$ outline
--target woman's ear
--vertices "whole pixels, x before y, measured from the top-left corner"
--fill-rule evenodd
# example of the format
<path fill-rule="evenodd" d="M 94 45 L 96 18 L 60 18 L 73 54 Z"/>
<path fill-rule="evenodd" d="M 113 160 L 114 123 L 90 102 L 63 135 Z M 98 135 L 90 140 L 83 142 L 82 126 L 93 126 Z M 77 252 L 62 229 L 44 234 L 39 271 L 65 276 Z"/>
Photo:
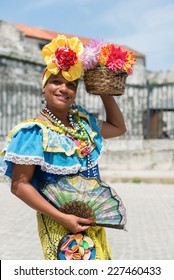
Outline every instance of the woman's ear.
<path fill-rule="evenodd" d="M 42 93 L 42 98 L 41 102 L 44 107 L 45 107 L 47 103 L 46 104 L 45 92 L 43 88 Z"/>

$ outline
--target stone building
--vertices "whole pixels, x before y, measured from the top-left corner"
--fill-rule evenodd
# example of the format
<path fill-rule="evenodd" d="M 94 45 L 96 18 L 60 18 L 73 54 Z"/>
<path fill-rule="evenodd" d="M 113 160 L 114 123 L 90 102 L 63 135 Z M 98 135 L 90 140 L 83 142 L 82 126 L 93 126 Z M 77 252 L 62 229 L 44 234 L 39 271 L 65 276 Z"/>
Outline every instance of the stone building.
<path fill-rule="evenodd" d="M 20 24 L 13 24 L 4 21 L 0 21 L 0 70 L 2 74 L 5 74 L 5 77 L 10 76 L 11 80 L 15 80 L 16 83 L 24 83 L 35 85 L 41 85 L 41 76 L 44 69 L 45 65 L 41 57 L 41 50 L 44 45 L 48 43 L 57 36 L 59 32 L 54 32 L 24 25 Z M 136 58 L 137 62 L 134 68 L 134 73 L 128 79 L 128 83 L 132 83 L 137 84 L 145 82 L 145 75 L 144 71 L 145 61 L 145 56 L 134 50 L 132 50 Z M 87 44 L 91 41 L 89 38 L 79 37 L 85 46 Z M 72 35 L 67 34 L 66 33 L 67 37 L 71 37 Z M 126 46 L 125 49 L 129 49 Z"/>
<path fill-rule="evenodd" d="M 26 40 L 24 33 L 13 25 L 8 23 L 9 22 L 0 21 L 0 71 L 1 75 L 0 79 L 17 83 L 26 84 L 36 85 L 41 86 L 41 75 L 44 68 L 44 64 L 41 57 L 41 53 L 38 45 Z"/>

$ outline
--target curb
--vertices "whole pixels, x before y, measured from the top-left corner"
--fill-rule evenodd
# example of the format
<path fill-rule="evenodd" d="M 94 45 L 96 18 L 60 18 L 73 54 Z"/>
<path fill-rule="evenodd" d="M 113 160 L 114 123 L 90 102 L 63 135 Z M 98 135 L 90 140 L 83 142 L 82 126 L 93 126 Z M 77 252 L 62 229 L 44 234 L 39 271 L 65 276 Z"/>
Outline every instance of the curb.
<path fill-rule="evenodd" d="M 116 170 L 118 171 L 110 170 L 106 171 L 101 168 L 100 171 L 101 176 L 102 180 L 107 182 L 108 181 L 112 183 L 120 182 L 121 183 L 137 183 L 137 184 L 142 182 L 147 183 L 151 183 L 170 184 L 174 184 L 174 173 L 171 169 L 171 171 L 167 171 L 159 170 L 158 171 L 154 170 L 155 171 L 149 170 L 144 170 L 146 171 L 140 170 L 134 170 L 130 171 Z"/>

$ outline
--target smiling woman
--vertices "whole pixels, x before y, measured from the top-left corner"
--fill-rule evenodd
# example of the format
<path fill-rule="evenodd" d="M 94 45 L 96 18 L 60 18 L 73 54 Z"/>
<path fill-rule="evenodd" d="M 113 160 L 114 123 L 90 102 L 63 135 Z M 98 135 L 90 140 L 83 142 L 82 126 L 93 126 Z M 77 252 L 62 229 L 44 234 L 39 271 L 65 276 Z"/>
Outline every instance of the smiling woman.
<path fill-rule="evenodd" d="M 103 138 L 112 138 L 123 134 L 126 130 L 124 120 L 119 108 L 112 96 L 101 96 L 106 113 L 106 121 L 98 120 L 80 106 L 74 105 L 78 84 L 78 80 L 83 74 L 83 66 L 80 60 L 83 50 L 83 45 L 77 37 L 67 39 L 64 35 L 60 35 L 42 49 L 42 54 L 47 66 L 43 76 L 43 94 L 45 99 L 44 106 L 38 115 L 32 119 L 20 123 L 9 132 L 7 146 L 3 151 L 2 165 L 4 169 L 4 174 L 11 178 L 11 192 L 28 205 L 37 211 L 38 229 L 45 259 L 53 260 L 58 259 L 106 260 L 111 259 L 111 252 L 107 241 L 104 227 L 109 226 L 120 229 L 124 229 L 125 221 L 125 209 L 118 196 L 111 188 L 101 181 L 98 167 L 98 163 L 103 147 Z"/>
<path fill-rule="evenodd" d="M 58 118 L 62 118 L 64 114 L 65 118 L 65 125 L 68 125 L 67 120 L 67 115 L 70 107 L 73 103 L 75 99 L 77 87 L 78 85 L 78 80 L 72 81 L 67 81 L 62 75 L 60 71 L 57 75 L 51 75 L 48 80 L 45 86 L 44 87 L 43 91 L 46 101 L 48 110 L 49 109 L 55 116 L 56 114 Z"/>

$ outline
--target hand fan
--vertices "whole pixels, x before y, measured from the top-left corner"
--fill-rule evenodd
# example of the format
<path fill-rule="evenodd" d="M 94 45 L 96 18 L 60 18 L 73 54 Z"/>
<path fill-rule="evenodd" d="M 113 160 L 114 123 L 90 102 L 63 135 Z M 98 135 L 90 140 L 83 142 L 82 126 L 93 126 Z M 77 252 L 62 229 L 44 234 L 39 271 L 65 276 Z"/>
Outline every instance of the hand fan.
<path fill-rule="evenodd" d="M 120 229 L 125 229 L 126 217 L 126 211 L 124 206 L 121 200 L 113 188 L 112 188 L 105 183 L 94 178 L 87 178 L 81 175 L 75 175 L 73 176 L 61 176 L 57 182 L 50 182 L 45 184 L 41 189 L 41 191 L 46 198 L 59 210 L 67 214 L 72 214 L 84 218 L 91 219 L 92 221 L 91 225 L 96 225 L 113 228 Z"/>

